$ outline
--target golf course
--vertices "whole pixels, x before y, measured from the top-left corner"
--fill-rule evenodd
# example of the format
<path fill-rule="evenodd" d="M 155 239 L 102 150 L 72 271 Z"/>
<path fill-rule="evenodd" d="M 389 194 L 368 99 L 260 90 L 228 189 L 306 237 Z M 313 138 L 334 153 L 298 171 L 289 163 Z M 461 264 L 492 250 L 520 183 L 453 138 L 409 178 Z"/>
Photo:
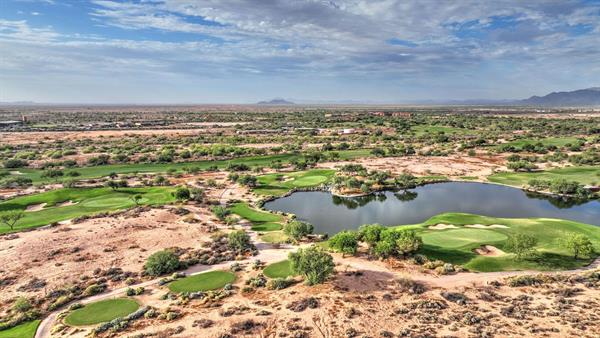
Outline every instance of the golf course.
<path fill-rule="evenodd" d="M 251 229 L 255 231 L 263 232 L 281 230 L 284 220 L 283 216 L 251 208 L 246 202 L 239 202 L 234 204 L 230 208 L 231 212 L 251 222 Z"/>
<path fill-rule="evenodd" d="M 31 321 L 25 322 L 9 329 L 0 331 L 0 338 L 33 338 L 40 323 L 40 320 L 35 320 Z"/>
<path fill-rule="evenodd" d="M 541 171 L 525 172 L 502 172 L 494 174 L 488 177 L 488 180 L 492 182 L 519 187 L 524 186 L 532 179 L 548 180 L 559 179 L 565 179 L 569 181 L 575 181 L 581 184 L 587 185 L 600 183 L 600 167 L 596 166 L 578 166 L 576 167 L 570 167 L 551 169 Z"/>
<path fill-rule="evenodd" d="M 264 275 L 270 278 L 286 278 L 295 275 L 291 268 L 289 260 L 285 260 L 273 263 L 266 266 L 263 271 Z"/>
<path fill-rule="evenodd" d="M 569 234 L 580 234 L 586 236 L 591 241 L 596 253 L 600 252 L 600 228 L 596 226 L 565 220 L 542 218 L 519 219 L 515 218 L 498 218 L 460 213 L 445 213 L 431 218 L 422 224 L 398 227 L 407 227 L 415 229 L 422 238 L 423 245 L 419 252 L 432 259 L 438 259 L 455 264 L 460 264 L 470 270 L 484 272 L 518 270 L 560 270 L 573 269 L 587 265 L 597 256 L 574 258 L 572 253 L 563 244 L 564 238 Z M 516 259 L 515 255 L 506 247 L 509 237 L 523 234 L 531 236 L 536 240 L 535 249 L 538 255 L 529 259 Z M 475 252 L 483 246 L 493 246 L 499 250 L 493 255 L 482 255 Z"/>
<path fill-rule="evenodd" d="M 227 271 L 211 271 L 183 278 L 175 281 L 169 284 L 169 289 L 174 292 L 180 293 L 185 292 L 195 292 L 219 289 L 230 283 L 234 282 L 236 278 L 235 274 Z"/>
<path fill-rule="evenodd" d="M 335 170 L 323 169 L 312 170 L 286 173 L 278 173 L 263 175 L 258 177 L 258 186 L 252 190 L 259 195 L 280 196 L 295 188 L 305 188 L 318 186 L 328 182 L 335 175 Z"/>
<path fill-rule="evenodd" d="M 69 313 L 64 320 L 66 324 L 73 326 L 81 326 L 92 325 L 110 321 L 116 318 L 126 316 L 139 308 L 139 304 L 134 300 L 126 298 L 117 298 L 100 301 L 86 305 Z"/>
<path fill-rule="evenodd" d="M 14 212 L 23 212 L 23 217 L 15 224 L 13 229 L 4 224 L 0 224 L 0 234 L 19 231 L 46 225 L 86 215 L 92 215 L 97 213 L 125 209 L 138 205 L 161 205 L 174 202 L 175 198 L 171 194 L 174 188 L 167 187 L 122 188 L 115 190 L 103 187 L 101 188 L 66 188 L 10 199 L 0 203 L 0 214 Z M 136 195 L 142 196 L 140 200 L 133 200 Z"/>

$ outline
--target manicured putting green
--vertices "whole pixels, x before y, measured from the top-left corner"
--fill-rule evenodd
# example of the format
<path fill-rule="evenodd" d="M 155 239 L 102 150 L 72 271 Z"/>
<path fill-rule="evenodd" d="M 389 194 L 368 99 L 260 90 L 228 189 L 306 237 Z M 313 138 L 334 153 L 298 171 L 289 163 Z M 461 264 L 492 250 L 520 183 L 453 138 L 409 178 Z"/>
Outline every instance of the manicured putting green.
<path fill-rule="evenodd" d="M 0 331 L 0 338 L 33 338 L 40 323 L 40 320 L 35 320 L 33 321 L 26 322 L 16 326 L 9 329 Z"/>
<path fill-rule="evenodd" d="M 235 274 L 227 271 L 213 271 L 183 278 L 175 281 L 169 284 L 169 289 L 174 292 L 193 292 L 213 290 L 221 288 L 227 284 L 235 282 Z"/>
<path fill-rule="evenodd" d="M 445 230 L 433 232 L 434 231 L 428 232 L 422 234 L 423 243 L 429 245 L 437 246 L 447 248 L 459 248 L 474 243 L 493 243 L 502 241 L 507 239 L 507 236 L 501 233 L 483 229 L 453 229 L 451 230 Z"/>
<path fill-rule="evenodd" d="M 126 298 L 117 298 L 97 302 L 85 305 L 84 307 L 73 311 L 64 319 L 65 323 L 72 326 L 84 326 L 107 322 L 116 318 L 126 316 L 134 312 L 139 308 L 139 304 L 134 300 Z"/>
<path fill-rule="evenodd" d="M 334 170 L 326 169 L 313 169 L 315 170 L 302 171 L 287 173 L 278 173 L 263 175 L 258 177 L 258 181 L 259 185 L 253 190 L 256 194 L 279 196 L 284 194 L 290 190 L 296 188 L 302 188 L 318 186 L 330 180 L 336 172 Z"/>
<path fill-rule="evenodd" d="M 291 268 L 289 260 L 285 260 L 279 262 L 273 263 L 267 266 L 263 271 L 264 275 L 270 278 L 284 278 L 295 275 Z"/>
<path fill-rule="evenodd" d="M 271 231 L 260 235 L 260 239 L 265 242 L 270 243 L 283 243 L 287 241 L 288 237 L 281 231 Z"/>

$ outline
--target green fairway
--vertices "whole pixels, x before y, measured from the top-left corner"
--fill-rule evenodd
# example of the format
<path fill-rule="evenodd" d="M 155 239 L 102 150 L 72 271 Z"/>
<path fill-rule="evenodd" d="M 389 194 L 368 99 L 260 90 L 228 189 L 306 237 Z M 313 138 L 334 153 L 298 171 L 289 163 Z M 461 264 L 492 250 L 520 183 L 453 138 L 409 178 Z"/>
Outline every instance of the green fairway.
<path fill-rule="evenodd" d="M 243 202 L 233 204 L 230 208 L 231 212 L 251 222 L 252 224 L 251 229 L 255 231 L 271 231 L 280 230 L 282 227 L 282 222 L 284 221 L 284 217 L 280 215 L 275 214 L 268 212 L 258 210 L 250 207 L 247 203 Z"/>
<path fill-rule="evenodd" d="M 278 173 L 263 175 L 258 177 L 258 186 L 252 190 L 259 195 L 280 196 L 295 188 L 305 188 L 318 186 L 329 181 L 335 175 L 335 170 L 325 169 L 316 169 L 312 170 L 287 173 Z"/>
<path fill-rule="evenodd" d="M 33 338 L 40 323 L 40 320 L 35 320 L 33 321 L 26 322 L 16 326 L 9 329 L 0 331 L 0 338 Z"/>
<path fill-rule="evenodd" d="M 572 269 L 588 265 L 597 254 L 592 257 L 576 259 L 560 244 L 566 233 L 579 233 L 588 237 L 592 242 L 596 252 L 600 252 L 600 227 L 571 221 L 545 218 L 529 218 L 525 219 L 499 218 L 460 213 L 445 213 L 431 218 L 422 224 L 408 227 L 416 229 L 423 240 L 423 246 L 420 252 L 426 255 L 431 259 L 438 259 L 455 264 L 460 264 L 471 270 L 478 271 L 496 271 L 529 269 L 548 270 Z M 519 233 L 534 236 L 538 241 L 535 247 L 539 254 L 537 259 L 516 261 L 514 257 L 505 247 L 508 238 Z M 507 251 L 505 255 L 495 256 L 480 256 L 473 250 L 483 245 L 492 245 L 501 250 Z M 457 227 L 441 230 L 428 228 L 437 224 L 448 224 Z M 485 228 L 464 227 L 465 225 L 479 225 Z M 493 227 L 484 227 L 489 225 L 496 225 Z"/>
<path fill-rule="evenodd" d="M 104 300 L 86 305 L 82 308 L 72 311 L 64 320 L 65 323 L 72 326 L 84 326 L 107 322 L 116 318 L 126 316 L 139 308 L 139 304 L 134 300 L 126 298 L 119 298 L 115 299 Z"/>
<path fill-rule="evenodd" d="M 584 184 L 598 184 L 600 181 L 600 167 L 588 166 L 579 166 L 577 167 L 570 167 L 531 172 L 503 172 L 494 174 L 488 177 L 488 180 L 492 182 L 515 186 L 524 186 L 532 179 L 552 180 L 555 179 L 565 179 L 569 181 L 575 181 Z"/>
<path fill-rule="evenodd" d="M 291 268 L 289 260 L 285 260 L 279 262 L 273 263 L 267 266 L 263 271 L 264 275 L 270 278 L 286 278 L 295 275 Z"/>
<path fill-rule="evenodd" d="M 551 146 L 562 147 L 568 144 L 576 144 L 579 140 L 575 137 L 550 137 L 546 138 L 537 139 L 527 138 L 511 141 L 497 146 L 498 147 L 508 146 L 512 146 L 516 148 L 521 149 L 526 145 L 534 145 L 540 143 L 545 146 Z"/>
<path fill-rule="evenodd" d="M 213 290 L 222 288 L 227 284 L 235 282 L 235 274 L 227 271 L 212 271 L 210 272 L 202 273 L 197 275 L 186 277 L 175 281 L 169 284 L 169 289 L 174 292 L 193 292 Z"/>
<path fill-rule="evenodd" d="M 146 173 L 165 173 L 170 170 L 174 170 L 181 171 L 185 168 L 189 168 L 194 167 L 202 170 L 215 166 L 219 168 L 224 168 L 231 164 L 245 164 L 249 166 L 268 167 L 274 162 L 279 161 L 284 164 L 288 164 L 292 161 L 304 159 L 303 154 L 290 154 L 265 155 L 261 156 L 241 157 L 229 160 L 208 160 L 187 162 L 165 163 L 146 163 L 124 164 L 115 164 L 74 168 L 66 171 L 77 171 L 80 175 L 76 179 L 85 179 L 105 177 L 112 173 L 121 174 Z M 30 178 L 34 183 L 44 183 L 53 182 L 56 180 L 41 177 L 44 171 L 40 169 L 22 168 L 14 169 L 14 173 L 4 178 L 0 178 L 0 182 L 11 177 L 18 175 L 26 178 Z M 336 151 L 340 160 L 349 160 L 362 157 L 367 157 L 372 156 L 369 149 L 358 149 L 356 150 L 348 150 Z M 62 177 L 59 181 L 67 179 L 67 177 Z M 327 155 L 331 152 L 323 152 Z"/>
<path fill-rule="evenodd" d="M 24 211 L 24 217 L 20 219 L 12 231 L 5 225 L 0 226 L 0 233 L 15 232 L 25 229 L 37 227 L 85 215 L 92 215 L 96 213 L 129 208 L 137 204 L 130 198 L 139 194 L 143 198 L 138 202 L 142 205 L 160 205 L 174 202 L 175 198 L 170 193 L 175 189 L 171 187 L 146 187 L 144 188 L 123 188 L 116 190 L 108 188 L 72 188 L 60 189 L 42 193 L 15 198 L 0 203 L 0 212 L 11 211 Z M 36 206 L 45 203 L 45 206 L 39 210 L 33 211 L 25 211 L 28 206 Z M 60 205 L 65 202 L 69 204 Z"/>
<path fill-rule="evenodd" d="M 271 232 L 267 232 L 259 234 L 261 240 L 268 243 L 283 243 L 287 241 L 288 239 L 287 235 L 284 234 L 283 231 L 269 231 Z"/>
<path fill-rule="evenodd" d="M 484 242 L 488 244 L 493 244 L 498 243 L 507 239 L 507 236 L 501 233 L 489 230 L 479 229 L 464 228 L 462 229 L 452 229 L 444 231 L 432 231 L 424 233 L 422 237 L 424 244 L 427 245 L 449 248 L 459 248 L 471 244 Z"/>

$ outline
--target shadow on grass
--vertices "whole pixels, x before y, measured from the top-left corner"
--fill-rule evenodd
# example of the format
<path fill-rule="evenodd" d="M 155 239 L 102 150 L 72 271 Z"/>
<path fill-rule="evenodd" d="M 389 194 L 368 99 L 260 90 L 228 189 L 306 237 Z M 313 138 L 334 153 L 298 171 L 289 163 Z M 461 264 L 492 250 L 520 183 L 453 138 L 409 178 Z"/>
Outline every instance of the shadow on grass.
<path fill-rule="evenodd" d="M 436 246 L 428 245 L 424 245 L 418 252 L 428 257 L 429 259 L 434 260 L 438 259 L 455 264 L 460 265 L 466 264 L 473 259 L 478 256 L 474 253 L 461 250 L 444 248 Z"/>

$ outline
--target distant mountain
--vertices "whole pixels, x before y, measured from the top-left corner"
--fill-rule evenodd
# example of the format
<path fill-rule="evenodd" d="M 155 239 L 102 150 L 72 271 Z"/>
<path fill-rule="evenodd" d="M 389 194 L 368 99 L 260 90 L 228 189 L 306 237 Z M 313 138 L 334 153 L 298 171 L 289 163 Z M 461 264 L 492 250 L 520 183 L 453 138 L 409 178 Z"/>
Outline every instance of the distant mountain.
<path fill-rule="evenodd" d="M 281 98 L 276 98 L 269 101 L 261 101 L 256 104 L 263 105 L 292 105 L 295 103 Z"/>
<path fill-rule="evenodd" d="M 600 87 L 594 87 L 592 88 L 584 89 L 567 92 L 554 92 L 544 96 L 533 96 L 527 99 L 518 101 L 519 104 L 527 105 L 546 106 L 593 106 L 600 105 Z"/>

